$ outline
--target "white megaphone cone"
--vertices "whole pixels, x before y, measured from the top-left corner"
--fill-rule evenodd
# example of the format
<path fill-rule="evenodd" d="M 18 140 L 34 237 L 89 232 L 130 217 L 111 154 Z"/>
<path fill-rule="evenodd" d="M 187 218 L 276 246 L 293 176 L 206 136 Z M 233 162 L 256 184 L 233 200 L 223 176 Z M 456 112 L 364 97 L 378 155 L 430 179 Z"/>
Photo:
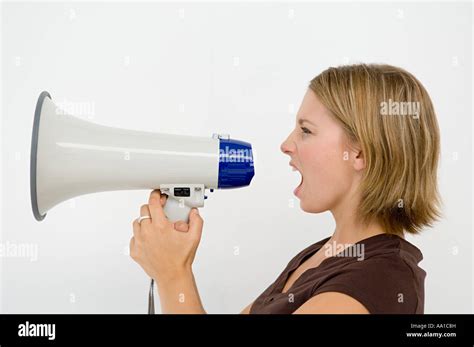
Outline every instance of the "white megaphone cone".
<path fill-rule="evenodd" d="M 80 195 L 104 191 L 139 189 L 158 189 L 169 196 L 164 209 L 167 216 L 171 221 L 182 220 L 187 221 L 191 207 L 203 207 L 205 189 L 235 188 L 249 185 L 254 174 L 254 165 L 251 145 L 245 142 L 231 139 L 227 136 L 214 135 L 210 138 L 135 131 L 103 126 L 82 120 L 71 115 L 66 114 L 54 104 L 48 92 L 42 92 L 37 102 L 34 119 L 31 149 L 30 178 L 31 198 L 33 213 L 37 220 L 41 221 L 49 210 L 61 202 Z"/>

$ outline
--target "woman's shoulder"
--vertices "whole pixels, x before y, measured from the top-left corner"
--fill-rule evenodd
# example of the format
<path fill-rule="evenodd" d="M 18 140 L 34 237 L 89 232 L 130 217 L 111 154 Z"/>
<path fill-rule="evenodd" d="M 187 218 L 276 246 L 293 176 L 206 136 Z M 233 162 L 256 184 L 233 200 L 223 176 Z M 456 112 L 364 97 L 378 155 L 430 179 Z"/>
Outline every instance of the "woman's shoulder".
<path fill-rule="evenodd" d="M 416 247 L 402 238 L 389 235 L 382 235 L 362 243 L 363 256 L 356 259 L 341 258 L 327 263 L 324 269 L 325 277 L 315 281 L 312 292 L 313 296 L 323 292 L 336 291 L 349 295 L 363 304 L 372 313 L 423 313 L 424 307 L 424 283 L 426 272 L 418 264 L 423 258 L 421 251 Z"/>
<path fill-rule="evenodd" d="M 362 241 L 355 244 L 355 246 L 359 246 L 359 254 L 363 254 L 356 260 L 362 260 L 351 264 L 356 267 L 362 266 L 365 269 L 372 268 L 373 270 L 384 269 L 388 266 L 398 268 L 405 270 L 409 268 L 410 270 L 421 269 L 418 264 L 423 260 L 423 254 L 417 247 L 408 241 L 396 235 L 388 234 L 380 234 Z"/>

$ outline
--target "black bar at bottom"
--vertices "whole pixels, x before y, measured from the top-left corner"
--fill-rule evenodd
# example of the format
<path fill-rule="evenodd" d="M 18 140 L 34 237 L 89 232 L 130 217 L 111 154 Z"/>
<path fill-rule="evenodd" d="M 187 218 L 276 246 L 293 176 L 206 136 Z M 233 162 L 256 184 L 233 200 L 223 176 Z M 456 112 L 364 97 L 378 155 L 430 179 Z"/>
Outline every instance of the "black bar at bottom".
<path fill-rule="evenodd" d="M 253 345 L 257 338 L 262 339 L 267 346 L 272 341 L 282 342 L 287 339 L 294 345 L 301 340 L 307 340 L 314 346 L 342 345 L 348 343 L 355 345 L 365 344 L 374 342 L 382 346 L 389 345 L 411 345 L 474 346 L 474 315 L 299 315 L 106 315 L 88 315 L 0 315 L 0 347 L 32 345 L 37 346 L 57 346 L 88 345 L 102 343 L 106 346 L 113 344 L 135 346 L 145 342 L 150 346 L 163 346 L 174 342 L 180 345 L 186 341 L 195 344 L 200 341 L 206 343 L 215 341 L 223 345 L 243 344 L 247 346 Z"/>

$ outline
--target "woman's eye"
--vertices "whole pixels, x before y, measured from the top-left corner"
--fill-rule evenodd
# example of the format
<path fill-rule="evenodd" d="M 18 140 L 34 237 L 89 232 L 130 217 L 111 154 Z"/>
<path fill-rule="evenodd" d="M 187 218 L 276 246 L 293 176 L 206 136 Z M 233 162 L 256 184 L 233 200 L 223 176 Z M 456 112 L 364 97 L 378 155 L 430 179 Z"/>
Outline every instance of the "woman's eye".
<path fill-rule="evenodd" d="M 304 127 L 301 127 L 301 129 L 304 135 L 305 134 L 311 134 L 311 132 L 308 128 Z"/>

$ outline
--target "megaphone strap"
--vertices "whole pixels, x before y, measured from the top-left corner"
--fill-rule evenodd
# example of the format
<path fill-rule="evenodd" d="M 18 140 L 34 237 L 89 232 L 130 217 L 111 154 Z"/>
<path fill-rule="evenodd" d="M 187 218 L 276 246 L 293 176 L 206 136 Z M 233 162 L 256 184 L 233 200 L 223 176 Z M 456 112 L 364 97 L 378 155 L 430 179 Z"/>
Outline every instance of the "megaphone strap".
<path fill-rule="evenodd" d="M 148 306 L 148 314 L 155 314 L 154 303 L 154 292 L 153 294 L 154 288 L 154 281 L 155 280 L 151 279 L 149 295 Z"/>

